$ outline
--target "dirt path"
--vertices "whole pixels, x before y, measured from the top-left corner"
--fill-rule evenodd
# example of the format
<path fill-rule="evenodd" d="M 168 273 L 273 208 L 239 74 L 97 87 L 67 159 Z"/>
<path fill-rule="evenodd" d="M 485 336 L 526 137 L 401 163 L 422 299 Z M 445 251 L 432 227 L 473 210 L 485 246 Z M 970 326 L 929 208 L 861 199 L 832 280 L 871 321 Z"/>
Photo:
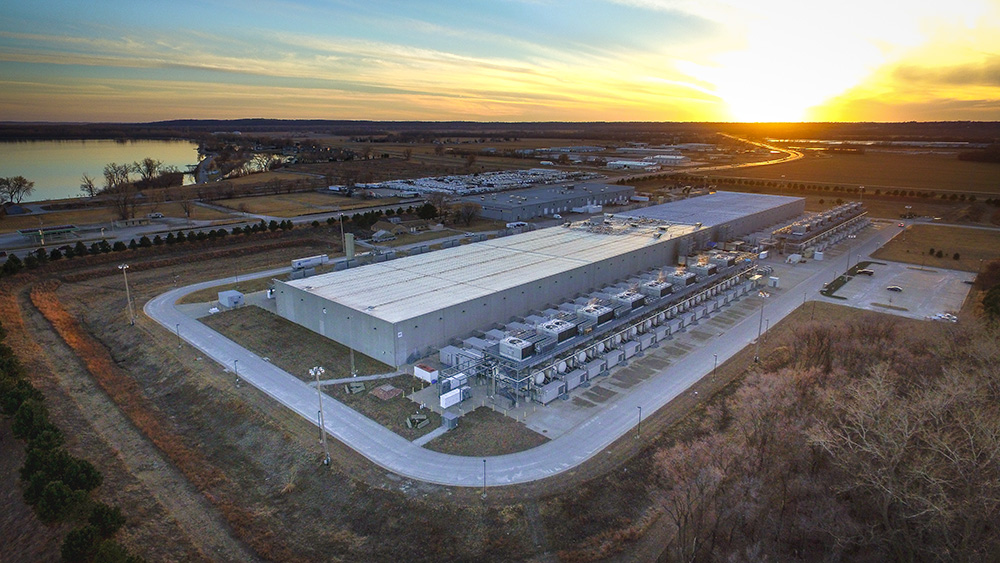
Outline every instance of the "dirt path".
<path fill-rule="evenodd" d="M 215 508 L 170 462 L 168 458 L 139 431 L 89 375 L 80 361 L 26 297 L 22 296 L 21 303 L 27 330 L 35 335 L 44 349 L 58 383 L 98 435 L 116 455 L 126 468 L 161 506 L 197 551 L 187 557 L 208 560 L 253 561 L 259 560 L 255 553 L 235 538 L 228 524 Z M 129 507 L 122 507 L 128 515 Z"/>

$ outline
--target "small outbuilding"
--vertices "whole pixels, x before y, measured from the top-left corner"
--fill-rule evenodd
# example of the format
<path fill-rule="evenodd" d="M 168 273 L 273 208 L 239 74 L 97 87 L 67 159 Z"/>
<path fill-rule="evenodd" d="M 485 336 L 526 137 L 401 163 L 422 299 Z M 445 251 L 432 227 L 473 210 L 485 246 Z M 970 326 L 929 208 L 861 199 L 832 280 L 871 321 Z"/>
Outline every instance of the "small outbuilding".
<path fill-rule="evenodd" d="M 233 308 L 245 305 L 244 296 L 241 292 L 234 290 L 226 290 L 218 293 L 218 302 L 224 307 L 229 308 Z"/>

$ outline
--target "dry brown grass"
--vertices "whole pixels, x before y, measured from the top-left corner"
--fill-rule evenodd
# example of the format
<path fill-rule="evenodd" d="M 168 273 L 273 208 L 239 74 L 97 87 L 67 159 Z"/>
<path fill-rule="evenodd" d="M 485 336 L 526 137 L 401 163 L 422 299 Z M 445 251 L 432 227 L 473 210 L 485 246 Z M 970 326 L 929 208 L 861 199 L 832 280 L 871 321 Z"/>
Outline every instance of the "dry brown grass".
<path fill-rule="evenodd" d="M 869 152 L 863 155 L 837 154 L 827 158 L 809 157 L 786 163 L 771 166 L 744 168 L 731 171 L 719 171 L 714 175 L 730 177 L 763 178 L 793 182 L 826 182 L 851 186 L 864 185 L 871 191 L 877 188 L 912 188 L 992 193 L 1000 193 L 1000 185 L 997 181 L 998 170 L 995 164 L 958 161 L 955 155 L 882 153 L 878 152 Z"/>
<path fill-rule="evenodd" d="M 392 205 L 398 203 L 398 198 L 389 198 L 373 200 L 360 200 L 331 194 L 329 195 L 311 191 L 297 193 L 244 197 L 219 200 L 213 203 L 241 212 L 245 211 L 249 213 L 270 215 L 282 217 L 294 217 L 323 212 L 353 209 L 360 209 L 384 205 Z"/>
<path fill-rule="evenodd" d="M 309 382 L 308 370 L 315 366 L 323 366 L 326 371 L 325 378 L 330 379 L 350 377 L 350 356 L 348 348 L 290 321 L 257 307 L 247 306 L 202 318 L 203 323 L 271 362 L 282 369 L 304 380 Z M 392 371 L 392 367 L 377 361 L 361 353 L 355 353 L 356 367 L 359 375 L 368 375 Z"/>
<path fill-rule="evenodd" d="M 107 350 L 85 332 L 74 317 L 65 309 L 55 292 L 58 287 L 58 282 L 45 282 L 35 286 L 31 292 L 31 301 L 52 325 L 61 338 L 73 349 L 91 375 L 137 427 L 163 452 L 226 518 L 238 535 L 260 555 L 269 559 L 298 560 L 255 516 L 233 500 L 240 497 L 238 487 L 222 472 L 211 464 L 198 450 L 187 445 L 182 437 L 163 421 L 167 419 L 163 414 L 143 393 L 134 379 L 119 371 Z"/>
<path fill-rule="evenodd" d="M 910 263 L 933 267 L 976 272 L 980 269 L 980 261 L 987 262 L 1000 257 L 1000 231 L 970 228 L 918 224 L 907 228 L 888 243 L 873 254 L 873 258 Z M 942 251 L 943 256 L 938 258 L 929 254 L 931 248 Z M 961 259 L 953 260 L 954 253 L 959 253 Z"/>
<path fill-rule="evenodd" d="M 461 416 L 458 427 L 428 443 L 426 449 L 450 454 L 468 456 L 492 456 L 509 454 L 530 449 L 549 441 L 547 437 L 535 432 L 513 419 L 483 406 Z"/>
<path fill-rule="evenodd" d="M 247 280 L 205 289 L 190 293 L 179 300 L 178 303 L 182 304 L 201 303 L 217 301 L 219 292 L 231 290 L 239 291 L 245 294 L 265 290 L 271 285 L 271 278 L 257 278 Z"/>

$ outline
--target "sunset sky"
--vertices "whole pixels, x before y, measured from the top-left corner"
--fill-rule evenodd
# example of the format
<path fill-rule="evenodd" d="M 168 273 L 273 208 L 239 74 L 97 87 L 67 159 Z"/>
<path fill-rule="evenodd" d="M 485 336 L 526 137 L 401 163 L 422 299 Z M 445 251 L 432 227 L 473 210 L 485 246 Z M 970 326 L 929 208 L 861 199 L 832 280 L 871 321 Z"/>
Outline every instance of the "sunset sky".
<path fill-rule="evenodd" d="M 103 0 L 96 2 L 34 0 L 0 5 L 0 121 L 148 121 L 181 118 L 306 118 L 401 120 L 562 121 L 855 121 L 1000 120 L 1000 0 L 839 0 L 831 3 L 802 0 L 473 0 L 455 1 L 219 0 Z"/>

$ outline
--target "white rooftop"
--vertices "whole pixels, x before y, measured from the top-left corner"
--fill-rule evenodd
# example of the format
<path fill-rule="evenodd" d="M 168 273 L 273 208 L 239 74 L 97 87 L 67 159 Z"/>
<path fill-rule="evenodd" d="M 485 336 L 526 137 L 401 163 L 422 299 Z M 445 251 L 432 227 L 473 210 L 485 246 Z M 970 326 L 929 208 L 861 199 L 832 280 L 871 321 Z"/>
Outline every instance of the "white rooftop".
<path fill-rule="evenodd" d="M 692 225 L 673 225 L 659 239 L 652 236 L 658 230 L 652 226 L 617 228 L 615 234 L 598 233 L 579 224 L 571 228 L 554 227 L 451 248 L 288 282 L 288 284 L 391 323 L 404 320 L 557 274 L 643 247 L 651 246 L 696 230 Z"/>
<path fill-rule="evenodd" d="M 618 216 L 644 217 L 672 223 L 693 224 L 700 222 L 705 228 L 729 222 L 744 216 L 757 213 L 803 199 L 796 197 L 721 191 L 714 193 L 690 198 L 665 204 L 619 213 Z"/>

